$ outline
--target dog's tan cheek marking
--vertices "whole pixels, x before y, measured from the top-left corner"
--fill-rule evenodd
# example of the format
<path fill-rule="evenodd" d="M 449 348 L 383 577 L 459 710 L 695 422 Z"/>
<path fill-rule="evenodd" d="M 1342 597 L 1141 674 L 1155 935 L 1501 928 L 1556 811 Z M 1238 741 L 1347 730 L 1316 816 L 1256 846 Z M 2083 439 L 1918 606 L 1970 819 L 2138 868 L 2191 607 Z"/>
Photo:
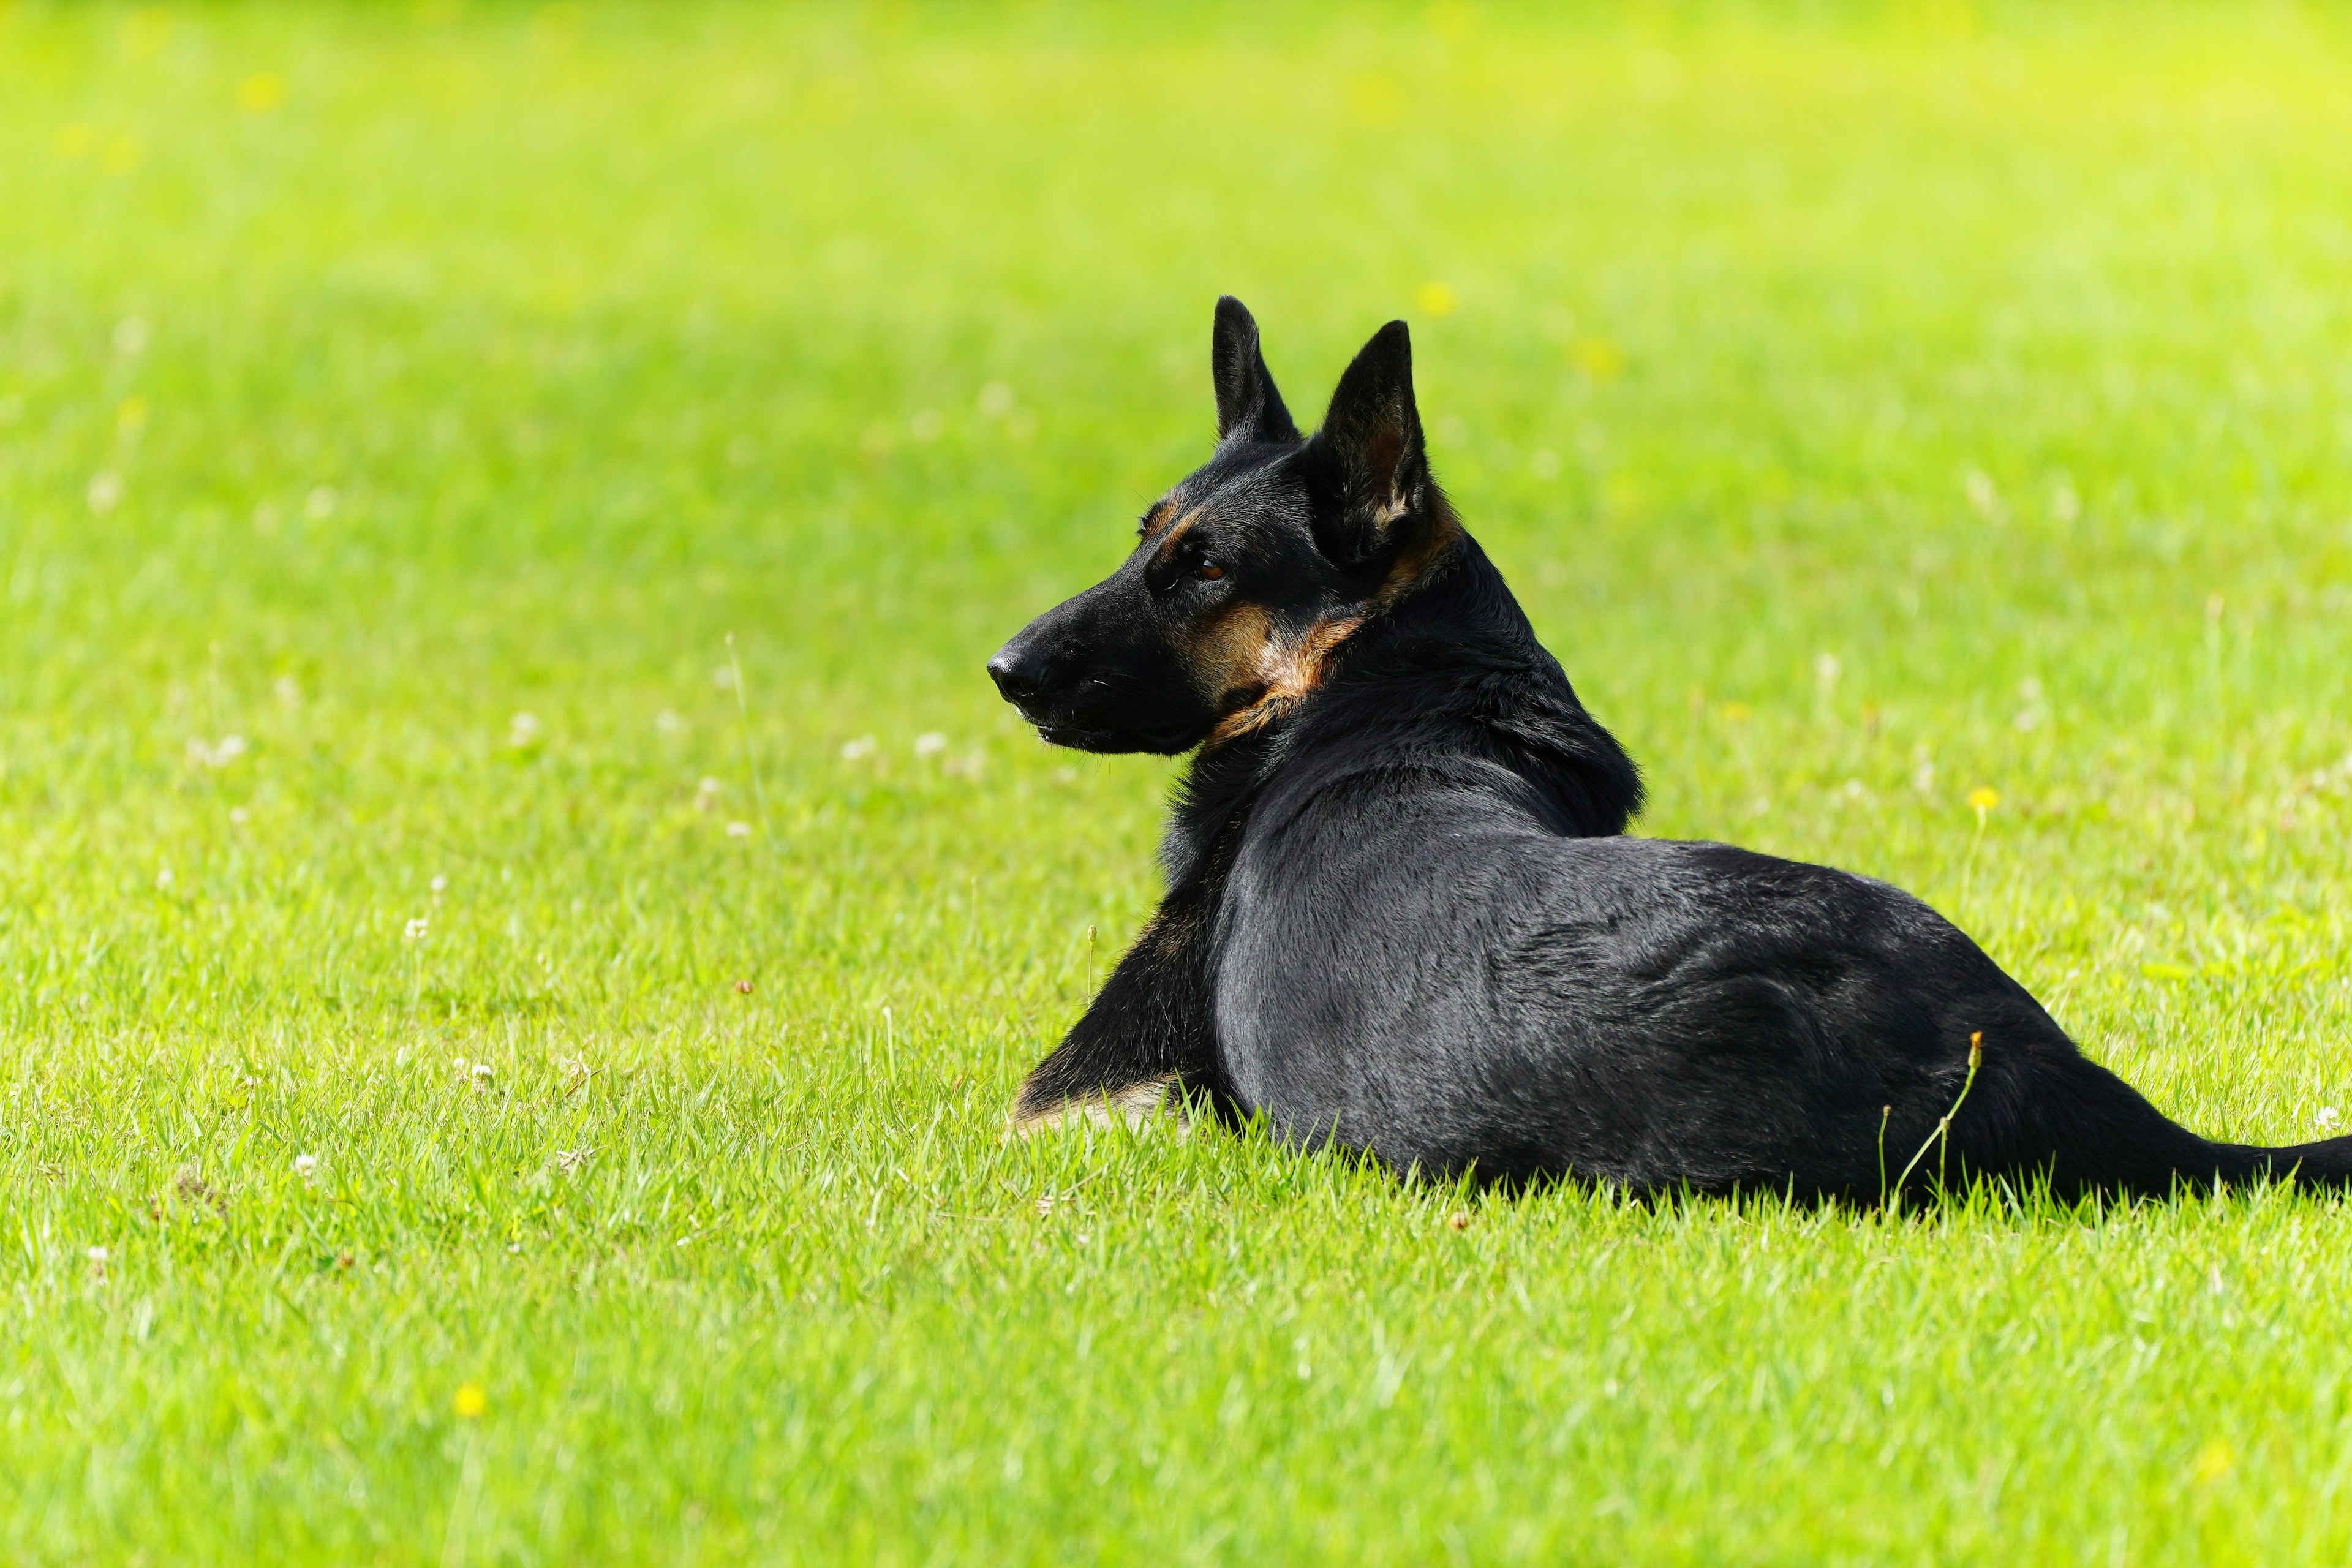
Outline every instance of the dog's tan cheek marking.
<path fill-rule="evenodd" d="M 1255 676 L 1257 693 L 1247 704 L 1224 717 L 1212 732 L 1205 744 L 1212 747 L 1264 725 L 1311 694 L 1323 680 L 1329 654 L 1363 623 L 1360 616 L 1336 616 L 1316 623 L 1294 638 L 1265 637 Z"/>
<path fill-rule="evenodd" d="M 1291 645 L 1275 648 L 1265 672 L 1269 700 L 1294 700 L 1311 693 L 1322 681 L 1328 655 L 1363 622 L 1360 616 L 1340 616 L 1317 622 Z"/>
<path fill-rule="evenodd" d="M 1178 1079 L 1171 1074 L 1086 1099 L 1065 1100 L 1047 1110 L 1015 1117 L 1010 1130 L 1012 1136 L 1027 1136 L 1060 1127 L 1087 1125 L 1108 1128 L 1121 1122 L 1139 1130 L 1166 1111 L 1173 1110 L 1179 1130 L 1188 1125 L 1181 1100 L 1173 1095 Z"/>
<path fill-rule="evenodd" d="M 1236 692 L 1255 684 L 1275 631 L 1271 617 L 1264 607 L 1244 600 L 1220 613 L 1194 635 L 1186 647 L 1185 660 L 1196 690 L 1213 705 L 1231 700 Z"/>
<path fill-rule="evenodd" d="M 1359 614 L 1328 616 L 1291 638 L 1278 636 L 1267 613 L 1256 605 L 1243 605 L 1204 636 L 1198 646 L 1214 652 L 1194 665 L 1201 689 L 1213 702 L 1247 693 L 1244 702 L 1220 721 L 1203 744 L 1210 749 L 1265 725 L 1311 694 L 1324 679 L 1331 654 L 1369 618 L 1406 597 L 1451 557 L 1461 533 L 1460 521 L 1441 497 L 1435 503 L 1427 535 L 1402 552 Z"/>

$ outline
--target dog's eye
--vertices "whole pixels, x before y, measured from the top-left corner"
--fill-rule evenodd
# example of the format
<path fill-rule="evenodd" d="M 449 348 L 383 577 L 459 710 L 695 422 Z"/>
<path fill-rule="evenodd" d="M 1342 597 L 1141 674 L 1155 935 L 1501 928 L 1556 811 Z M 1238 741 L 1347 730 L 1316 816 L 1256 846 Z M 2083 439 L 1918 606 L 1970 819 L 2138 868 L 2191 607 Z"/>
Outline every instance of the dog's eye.
<path fill-rule="evenodd" d="M 1226 574 L 1224 568 L 1213 561 L 1204 558 L 1195 564 L 1192 574 L 1197 580 L 1213 582 L 1221 579 Z"/>

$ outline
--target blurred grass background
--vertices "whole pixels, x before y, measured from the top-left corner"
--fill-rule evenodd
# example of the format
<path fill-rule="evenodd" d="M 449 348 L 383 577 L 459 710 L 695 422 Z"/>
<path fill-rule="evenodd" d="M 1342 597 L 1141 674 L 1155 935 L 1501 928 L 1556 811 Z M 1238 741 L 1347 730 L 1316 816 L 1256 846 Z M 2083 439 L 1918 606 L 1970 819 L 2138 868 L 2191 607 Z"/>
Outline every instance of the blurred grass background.
<path fill-rule="evenodd" d="M 1164 763 L 1050 753 L 1008 721 L 979 664 L 1025 617 L 1109 569 L 1137 511 L 1207 448 L 1209 305 L 1241 294 L 1302 417 L 1374 326 L 1407 315 L 1437 469 L 1589 702 L 1651 770 L 1650 833 L 1727 838 L 1897 879 L 1972 929 L 2100 1056 L 2204 1131 L 2261 1141 L 2315 1137 L 2345 1097 L 2352 690 L 2352 19 L 2332 6 L 926 7 L 49 5 L 0 5 L 0 1532 L 25 1561 L 1027 1560 L 2326 1562 L 2352 1550 L 2352 1401 L 2338 1205 L 2268 1195 L 2097 1217 L 1979 1206 L 1903 1226 L 1737 1205 L 1633 1213 L 1573 1194 L 1475 1206 L 1240 1139 L 996 1144 L 1005 1099 L 1149 909 Z"/>

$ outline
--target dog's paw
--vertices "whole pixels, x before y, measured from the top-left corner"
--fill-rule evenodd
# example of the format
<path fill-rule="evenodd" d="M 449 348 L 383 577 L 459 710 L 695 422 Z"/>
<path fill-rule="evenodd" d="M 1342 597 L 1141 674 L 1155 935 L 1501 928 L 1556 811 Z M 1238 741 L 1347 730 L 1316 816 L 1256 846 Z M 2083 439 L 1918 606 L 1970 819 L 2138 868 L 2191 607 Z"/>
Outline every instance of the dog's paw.
<path fill-rule="evenodd" d="M 1057 1128 L 1076 1126 L 1109 1127 L 1118 1123 L 1141 1131 L 1171 1117 L 1178 1132 L 1188 1131 L 1189 1121 L 1174 1075 L 1167 1075 L 1084 1099 L 1066 1100 L 1047 1108 L 1026 1112 L 1015 1110 L 1007 1136 L 1025 1136 Z"/>

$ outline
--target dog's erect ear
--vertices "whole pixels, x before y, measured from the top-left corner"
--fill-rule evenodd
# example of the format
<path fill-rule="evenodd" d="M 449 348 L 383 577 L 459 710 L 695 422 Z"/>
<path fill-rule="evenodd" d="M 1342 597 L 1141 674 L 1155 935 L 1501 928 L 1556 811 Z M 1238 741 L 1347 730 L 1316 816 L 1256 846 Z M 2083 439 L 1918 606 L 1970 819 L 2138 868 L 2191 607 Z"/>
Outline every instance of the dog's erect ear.
<path fill-rule="evenodd" d="M 1311 441 L 1309 470 L 1316 479 L 1318 543 L 1335 563 L 1349 567 L 1373 558 L 1399 539 L 1399 523 L 1425 510 L 1430 478 L 1412 384 L 1409 331 L 1404 321 L 1391 321 L 1371 338 L 1340 377 L 1323 426 Z"/>
<path fill-rule="evenodd" d="M 1297 441 L 1300 436 L 1263 360 L 1257 326 L 1246 308 L 1235 298 L 1224 295 L 1217 301 L 1213 342 L 1213 369 L 1220 442 Z"/>

